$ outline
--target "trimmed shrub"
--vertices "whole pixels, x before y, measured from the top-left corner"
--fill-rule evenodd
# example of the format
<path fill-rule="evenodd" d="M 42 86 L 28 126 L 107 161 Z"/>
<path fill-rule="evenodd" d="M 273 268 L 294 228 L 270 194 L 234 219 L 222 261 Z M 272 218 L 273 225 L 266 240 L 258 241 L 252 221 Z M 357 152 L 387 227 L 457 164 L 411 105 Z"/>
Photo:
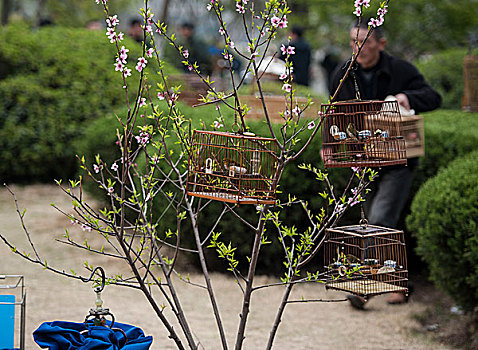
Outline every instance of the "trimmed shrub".
<path fill-rule="evenodd" d="M 37 181 L 50 181 L 54 178 L 67 178 L 76 173 L 75 151 L 72 142 L 84 136 L 84 125 L 100 117 L 123 103 L 125 94 L 120 74 L 114 71 L 115 49 L 105 38 L 104 32 L 56 27 L 46 27 L 33 31 L 23 25 L 9 25 L 0 29 L 0 108 L 0 178 L 4 181 L 26 182 Z M 141 53 L 141 47 L 135 42 L 125 37 L 124 45 L 130 49 L 128 62 L 133 65 Z M 134 74 L 127 81 L 136 87 L 139 74 Z M 130 91 L 133 102 L 136 91 Z"/>
<path fill-rule="evenodd" d="M 445 291 L 458 303 L 467 310 L 471 310 L 478 305 L 478 176 L 478 151 L 475 151 L 451 163 L 448 167 L 441 170 L 438 175 L 426 182 L 420 189 L 413 201 L 411 209 L 411 214 L 407 219 L 408 229 L 417 237 L 417 252 L 428 265 L 431 279 L 437 286 Z"/>
<path fill-rule="evenodd" d="M 461 109 L 461 104 L 463 93 L 463 59 L 466 53 L 466 49 L 462 48 L 454 48 L 437 53 L 432 56 L 420 60 L 416 63 L 417 67 L 431 86 L 437 90 L 442 96 L 442 108 L 451 109 Z"/>
<path fill-rule="evenodd" d="M 478 113 L 470 113 L 454 110 L 439 110 L 424 114 L 425 141 L 425 157 L 420 158 L 419 164 L 415 172 L 414 187 L 416 190 L 428 179 L 434 176 L 440 168 L 445 167 L 454 160 L 474 150 L 478 149 Z"/>

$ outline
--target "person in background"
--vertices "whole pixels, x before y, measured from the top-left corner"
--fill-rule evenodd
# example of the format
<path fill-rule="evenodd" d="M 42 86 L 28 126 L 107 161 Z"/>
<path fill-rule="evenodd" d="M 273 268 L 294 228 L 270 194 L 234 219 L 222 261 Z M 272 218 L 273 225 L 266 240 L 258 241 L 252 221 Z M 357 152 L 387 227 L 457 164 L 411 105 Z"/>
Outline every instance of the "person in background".
<path fill-rule="evenodd" d="M 139 19 L 134 18 L 130 22 L 130 23 L 128 31 L 128 35 L 138 43 L 142 43 L 144 35 L 143 36 L 144 32 L 142 26 L 142 21 Z"/>
<path fill-rule="evenodd" d="M 188 60 L 191 64 L 195 62 L 199 65 L 199 70 L 203 73 L 209 75 L 212 73 L 212 58 L 210 54 L 206 43 L 195 34 L 195 25 L 189 22 L 183 22 L 180 27 L 176 44 L 183 47 L 183 49 L 188 50 Z M 176 66 L 176 67 L 182 70 L 186 73 L 193 73 L 189 66 L 185 66 L 182 62 L 184 59 L 179 58 L 177 50 L 172 50 L 170 46 L 166 51 L 166 55 Z"/>
<path fill-rule="evenodd" d="M 441 97 L 425 80 L 416 67 L 406 61 L 388 54 L 384 51 L 387 41 L 381 27 L 376 27 L 363 47 L 357 58 L 357 66 L 353 74 L 348 76 L 339 92 L 336 100 L 351 100 L 356 98 L 356 93 L 353 75 L 355 75 L 361 99 L 366 100 L 384 100 L 389 96 L 393 96 L 397 101 L 405 113 L 413 109 L 416 114 L 437 109 L 441 104 Z M 371 191 L 367 196 L 364 208 L 369 224 L 392 228 L 396 227 L 407 200 L 412 180 L 412 172 L 418 162 L 418 158 L 410 158 L 407 166 L 392 166 L 384 167 L 378 171 L 378 177 L 372 182 Z M 363 42 L 367 34 L 368 28 L 368 20 L 362 19 L 360 26 L 356 24 L 350 31 L 350 45 L 356 52 L 358 44 Z M 349 63 L 347 62 L 339 65 L 334 74 L 329 89 L 332 95 L 337 88 Z M 392 304 L 399 304 L 407 302 L 407 297 L 403 294 L 391 293 L 387 301 Z M 348 299 L 353 307 L 362 309 L 366 301 L 359 296 L 349 295 Z"/>
<path fill-rule="evenodd" d="M 295 54 L 290 56 L 290 61 L 292 62 L 293 72 L 294 81 L 298 84 L 306 86 L 309 86 L 310 80 L 310 73 L 311 51 L 310 45 L 303 39 L 303 28 L 298 26 L 292 26 L 290 33 L 290 43 L 284 44 L 287 48 L 288 45 L 295 48 Z M 285 61 L 287 55 L 282 53 L 281 53 L 279 58 Z"/>

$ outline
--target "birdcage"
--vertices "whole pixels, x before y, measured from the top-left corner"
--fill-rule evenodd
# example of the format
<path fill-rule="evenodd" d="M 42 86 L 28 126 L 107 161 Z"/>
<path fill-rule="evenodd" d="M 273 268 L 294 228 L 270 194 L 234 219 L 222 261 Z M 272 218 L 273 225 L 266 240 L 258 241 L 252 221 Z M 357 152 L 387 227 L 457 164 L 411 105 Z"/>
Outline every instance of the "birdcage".
<path fill-rule="evenodd" d="M 321 110 L 325 118 L 322 129 L 322 157 L 326 168 L 337 167 L 378 167 L 402 164 L 406 164 L 406 158 L 405 145 L 401 128 L 401 117 L 397 101 L 349 101 L 322 105 Z"/>
<path fill-rule="evenodd" d="M 273 139 L 258 137 L 250 133 L 238 134 L 223 132 L 194 130 L 190 152 L 187 190 L 189 195 L 231 203 L 244 204 L 275 204 L 275 193 L 278 180 L 277 168 L 278 160 L 277 142 Z"/>
<path fill-rule="evenodd" d="M 403 231 L 371 225 L 355 225 L 334 228 L 326 230 L 327 238 L 324 244 L 325 271 L 327 277 L 326 288 L 343 291 L 365 297 L 394 292 L 408 293 L 407 285 L 408 277 L 406 254 L 406 249 Z"/>

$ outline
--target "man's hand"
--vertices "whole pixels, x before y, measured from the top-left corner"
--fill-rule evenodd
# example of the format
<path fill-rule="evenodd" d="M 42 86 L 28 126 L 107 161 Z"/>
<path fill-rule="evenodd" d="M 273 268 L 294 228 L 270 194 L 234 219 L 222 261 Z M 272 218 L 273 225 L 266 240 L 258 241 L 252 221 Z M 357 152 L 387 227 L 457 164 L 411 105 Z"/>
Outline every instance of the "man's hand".
<path fill-rule="evenodd" d="M 398 93 L 400 94 L 395 95 L 395 99 L 396 98 L 398 103 L 407 110 L 411 110 L 410 105 L 407 95 L 403 93 Z"/>

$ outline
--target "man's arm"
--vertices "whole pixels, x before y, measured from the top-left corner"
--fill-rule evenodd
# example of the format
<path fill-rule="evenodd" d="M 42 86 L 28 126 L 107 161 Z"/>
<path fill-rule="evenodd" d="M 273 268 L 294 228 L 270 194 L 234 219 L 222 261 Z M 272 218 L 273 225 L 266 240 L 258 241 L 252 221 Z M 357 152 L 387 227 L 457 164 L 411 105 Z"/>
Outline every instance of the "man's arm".
<path fill-rule="evenodd" d="M 407 101 L 408 99 L 408 109 L 414 109 L 417 114 L 422 112 L 431 111 L 441 106 L 441 97 L 425 80 L 422 74 L 413 65 L 409 64 L 408 70 L 409 76 L 406 86 L 401 94 L 396 95 L 398 101 L 402 106 L 406 107 Z M 406 97 L 402 96 L 400 95 L 405 95 Z"/>

